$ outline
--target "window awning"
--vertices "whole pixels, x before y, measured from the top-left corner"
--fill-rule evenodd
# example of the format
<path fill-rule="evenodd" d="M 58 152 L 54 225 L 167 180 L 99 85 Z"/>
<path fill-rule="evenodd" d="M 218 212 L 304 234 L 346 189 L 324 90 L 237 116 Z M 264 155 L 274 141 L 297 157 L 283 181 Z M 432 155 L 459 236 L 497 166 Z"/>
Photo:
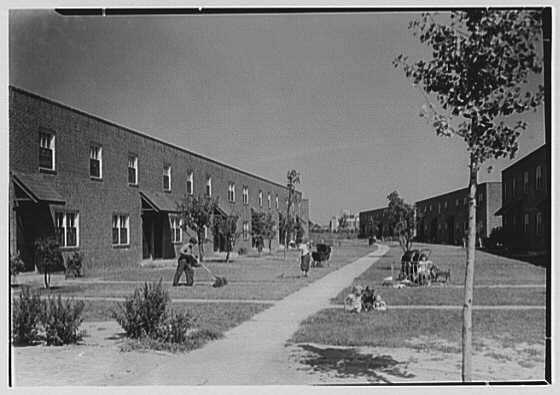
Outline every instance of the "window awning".
<path fill-rule="evenodd" d="M 63 198 L 56 190 L 51 183 L 40 174 L 29 174 L 17 172 L 12 172 L 12 179 L 16 187 L 16 200 L 30 200 L 35 203 L 42 202 L 46 202 L 52 204 L 65 204 L 65 200 Z"/>
<path fill-rule="evenodd" d="M 167 194 L 161 192 L 145 191 L 140 191 L 141 198 L 143 203 L 142 210 L 147 211 L 164 212 L 162 213 L 169 212 L 174 213 L 179 212 L 178 203 L 170 198 Z"/>
<path fill-rule="evenodd" d="M 504 215 L 508 212 L 515 208 L 519 207 L 523 202 L 525 198 L 518 198 L 509 202 L 500 208 L 495 214 L 496 215 L 500 216 Z"/>

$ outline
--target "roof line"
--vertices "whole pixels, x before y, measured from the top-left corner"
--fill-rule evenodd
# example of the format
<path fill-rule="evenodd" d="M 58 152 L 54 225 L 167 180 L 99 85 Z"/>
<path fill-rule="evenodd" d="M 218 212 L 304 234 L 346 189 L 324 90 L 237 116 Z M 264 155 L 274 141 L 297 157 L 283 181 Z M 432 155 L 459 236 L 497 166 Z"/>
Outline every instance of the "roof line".
<path fill-rule="evenodd" d="M 177 145 L 167 142 L 163 140 L 108 120 L 101 117 L 73 107 L 54 100 L 9 84 L 9 89 L 19 92 L 38 99 L 61 107 L 82 115 L 129 132 L 144 138 L 146 138 L 167 146 L 181 151 L 210 162 L 257 179 L 280 187 L 287 190 L 287 187 L 279 183 L 251 173 L 221 162 L 198 153 L 191 151 Z"/>
<path fill-rule="evenodd" d="M 502 170 L 502 174 L 505 171 L 509 170 L 509 169 L 514 167 L 529 157 L 542 149 L 544 149 L 545 146 L 546 148 L 546 143 L 536 149 L 527 154 L 522 157 L 518 159 L 507 167 Z"/>
<path fill-rule="evenodd" d="M 421 200 L 417 200 L 414 204 L 418 203 L 438 198 L 455 193 L 456 193 L 465 189 L 468 189 L 468 186 L 465 187 L 457 189 L 447 192 L 443 193 L 430 197 Z M 489 182 L 478 183 L 476 187 L 488 184 L 501 184 L 501 181 L 487 181 Z"/>

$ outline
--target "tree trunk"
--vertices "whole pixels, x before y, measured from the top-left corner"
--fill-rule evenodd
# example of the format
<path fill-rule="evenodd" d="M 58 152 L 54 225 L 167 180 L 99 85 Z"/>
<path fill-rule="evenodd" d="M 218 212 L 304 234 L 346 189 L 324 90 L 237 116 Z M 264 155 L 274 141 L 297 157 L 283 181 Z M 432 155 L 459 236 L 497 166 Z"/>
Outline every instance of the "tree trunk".
<path fill-rule="evenodd" d="M 464 292 L 463 320 L 462 335 L 462 378 L 463 382 L 468 382 L 472 381 L 472 313 L 473 291 L 476 233 L 476 200 L 477 182 L 478 164 L 472 154 L 471 156 L 469 170 L 468 209 L 468 228 Z"/>
<path fill-rule="evenodd" d="M 198 240 L 199 258 L 200 262 L 203 262 L 204 260 L 204 253 L 203 244 L 204 240 L 203 235 L 201 232 L 198 232 L 197 235 Z"/>

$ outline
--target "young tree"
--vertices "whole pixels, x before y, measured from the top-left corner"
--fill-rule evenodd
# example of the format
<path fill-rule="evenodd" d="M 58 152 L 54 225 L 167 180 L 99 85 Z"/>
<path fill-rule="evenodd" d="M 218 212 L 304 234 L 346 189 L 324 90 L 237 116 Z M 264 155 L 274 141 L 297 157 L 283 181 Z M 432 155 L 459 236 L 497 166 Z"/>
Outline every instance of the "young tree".
<path fill-rule="evenodd" d="M 179 205 L 179 209 L 180 215 L 183 220 L 183 231 L 188 232 L 188 228 L 195 232 L 197 239 L 199 251 L 199 259 L 203 262 L 204 248 L 204 229 L 210 227 L 213 216 L 217 206 L 217 199 L 214 199 L 208 196 L 199 196 L 187 195 Z"/>
<path fill-rule="evenodd" d="M 344 232 L 348 230 L 349 225 L 348 220 L 348 215 L 345 213 L 344 212 L 338 220 L 338 228 L 340 232 Z"/>
<path fill-rule="evenodd" d="M 300 183 L 300 173 L 293 169 L 287 172 L 288 201 L 286 215 L 286 223 L 284 237 L 284 259 L 286 259 L 286 251 L 288 247 L 291 227 L 290 215 L 291 207 L 293 200 L 295 189 L 295 185 Z"/>
<path fill-rule="evenodd" d="M 258 212 L 254 210 L 251 210 L 251 235 L 257 247 L 260 256 L 264 243 L 266 220 L 266 215 L 262 212 Z"/>
<path fill-rule="evenodd" d="M 410 250 L 412 246 L 412 240 L 414 236 L 415 224 L 414 209 L 410 204 L 405 203 L 403 199 L 399 197 L 398 192 L 395 191 L 387 196 L 388 202 L 389 200 L 387 212 L 388 223 L 392 231 L 393 235 L 397 236 L 403 252 L 406 252 Z"/>
<path fill-rule="evenodd" d="M 59 243 L 56 237 L 52 236 L 39 237 L 35 242 L 36 258 L 38 263 L 39 269 L 43 271 L 45 288 L 50 288 L 50 284 L 51 272 L 57 267 L 61 266 L 63 258 L 59 247 Z"/>
<path fill-rule="evenodd" d="M 477 177 L 480 166 L 490 158 L 513 157 L 517 149 L 517 141 L 520 134 L 526 127 L 526 123 L 510 115 L 522 113 L 539 105 L 543 98 L 543 86 L 533 90 L 528 83 L 528 75 L 541 73 L 542 61 L 538 48 L 541 37 L 541 14 L 535 11 L 521 10 L 470 9 L 442 14 L 425 13 L 408 25 L 420 42 L 430 47 L 433 58 L 410 63 L 405 55 L 400 55 L 395 59 L 394 66 L 402 68 L 407 78 L 420 88 L 427 102 L 421 115 L 426 116 L 439 136 L 457 136 L 465 141 L 469 164 L 469 214 L 466 261 L 462 343 L 462 381 L 471 381 L 472 359 L 472 309 L 476 220 L 476 198 Z"/>
<path fill-rule="evenodd" d="M 276 223 L 272 214 L 273 213 L 267 213 L 264 224 L 264 235 L 263 233 L 264 238 L 268 240 L 269 253 L 273 253 L 271 247 L 272 241 L 276 236 Z"/>
<path fill-rule="evenodd" d="M 225 216 L 221 215 L 216 215 L 214 218 L 214 224 L 216 233 L 220 234 L 226 241 L 225 245 L 226 249 L 226 262 L 229 262 L 230 254 L 238 239 L 240 235 L 240 233 L 237 228 L 237 224 L 239 219 L 239 216 L 233 213 Z"/>

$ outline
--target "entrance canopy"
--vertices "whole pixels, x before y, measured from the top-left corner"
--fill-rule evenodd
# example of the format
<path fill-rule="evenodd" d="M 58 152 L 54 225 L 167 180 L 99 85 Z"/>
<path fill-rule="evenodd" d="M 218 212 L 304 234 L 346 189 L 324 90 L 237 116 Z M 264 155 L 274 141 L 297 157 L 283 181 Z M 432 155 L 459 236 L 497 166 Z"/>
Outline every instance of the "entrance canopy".
<path fill-rule="evenodd" d="M 142 211 L 153 211 L 157 213 L 175 213 L 179 212 L 178 203 L 170 198 L 167 194 L 159 192 L 148 191 L 140 191 L 140 195 L 142 200 Z"/>
<path fill-rule="evenodd" d="M 29 174 L 17 172 L 12 172 L 12 179 L 16 188 L 15 187 L 16 196 L 16 200 L 21 201 L 32 201 L 33 203 L 46 202 L 52 204 L 65 204 L 65 201 L 48 180 L 45 180 L 41 174 Z"/>
<path fill-rule="evenodd" d="M 523 204 L 524 200 L 524 198 L 518 198 L 511 201 L 506 204 L 495 213 L 495 215 L 500 216 L 504 215 L 513 209 L 517 208 L 518 207 Z"/>

